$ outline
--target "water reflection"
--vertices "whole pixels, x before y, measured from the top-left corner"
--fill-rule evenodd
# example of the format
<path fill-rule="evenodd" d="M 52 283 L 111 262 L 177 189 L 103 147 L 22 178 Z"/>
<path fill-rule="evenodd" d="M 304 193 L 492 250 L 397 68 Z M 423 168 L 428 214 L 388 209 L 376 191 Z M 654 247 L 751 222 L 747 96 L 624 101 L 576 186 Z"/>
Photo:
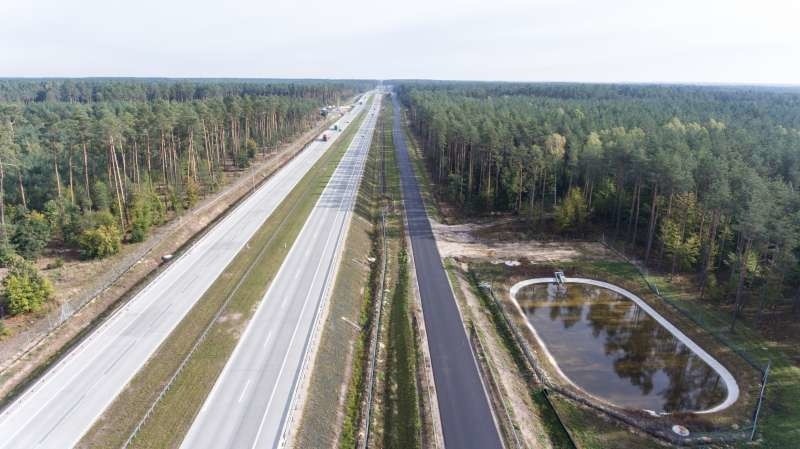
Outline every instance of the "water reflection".
<path fill-rule="evenodd" d="M 567 377 L 585 391 L 623 407 L 672 412 L 679 411 L 698 411 L 710 408 L 721 402 L 726 397 L 726 387 L 716 371 L 712 368 L 633 302 L 609 290 L 589 285 L 571 284 L 565 288 L 550 284 L 535 284 L 521 289 L 516 297 L 527 317 Z"/>

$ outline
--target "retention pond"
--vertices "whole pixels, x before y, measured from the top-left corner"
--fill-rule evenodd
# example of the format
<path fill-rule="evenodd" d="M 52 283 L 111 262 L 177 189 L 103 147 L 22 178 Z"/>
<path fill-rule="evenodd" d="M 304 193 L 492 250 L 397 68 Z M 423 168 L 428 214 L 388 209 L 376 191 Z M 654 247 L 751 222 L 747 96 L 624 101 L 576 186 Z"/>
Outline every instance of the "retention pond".
<path fill-rule="evenodd" d="M 579 278 L 565 278 L 562 285 L 553 278 L 539 278 L 520 282 L 511 288 L 511 296 L 527 319 L 530 327 L 561 376 L 588 394 L 619 407 L 663 413 L 685 412 L 706 413 L 722 410 L 735 402 L 739 393 L 738 386 L 728 370 L 639 298 L 624 289 L 599 281 Z"/>

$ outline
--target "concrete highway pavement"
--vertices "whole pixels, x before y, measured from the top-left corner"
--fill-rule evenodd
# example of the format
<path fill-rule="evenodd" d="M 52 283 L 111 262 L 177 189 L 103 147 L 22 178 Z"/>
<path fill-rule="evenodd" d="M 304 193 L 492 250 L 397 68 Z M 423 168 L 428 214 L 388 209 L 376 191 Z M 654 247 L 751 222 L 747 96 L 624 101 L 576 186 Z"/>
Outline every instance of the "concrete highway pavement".
<path fill-rule="evenodd" d="M 281 447 L 288 427 L 295 396 L 318 320 L 324 307 L 338 267 L 340 253 L 345 243 L 347 231 L 380 107 L 380 99 L 376 98 L 358 133 L 340 162 L 274 279 L 183 442 L 181 449 L 248 449 Z"/>
<path fill-rule="evenodd" d="M 403 199 L 425 323 L 445 447 L 453 449 L 502 449 L 502 444 L 467 335 L 441 260 L 408 154 L 404 131 L 400 118 L 400 106 L 393 94 L 394 112 L 393 138 L 402 182 Z"/>
<path fill-rule="evenodd" d="M 327 142 L 315 141 L 275 174 L 201 238 L 186 252 L 174 261 L 154 280 L 51 368 L 25 392 L 0 413 L 0 449 L 61 449 L 73 447 L 143 365 L 268 217 L 340 134 L 331 131 Z M 338 121 L 339 128 L 345 128 L 364 106 L 358 106 Z M 329 193 L 324 204 L 335 201 Z M 334 184 L 334 188 L 344 189 L 344 185 Z"/>

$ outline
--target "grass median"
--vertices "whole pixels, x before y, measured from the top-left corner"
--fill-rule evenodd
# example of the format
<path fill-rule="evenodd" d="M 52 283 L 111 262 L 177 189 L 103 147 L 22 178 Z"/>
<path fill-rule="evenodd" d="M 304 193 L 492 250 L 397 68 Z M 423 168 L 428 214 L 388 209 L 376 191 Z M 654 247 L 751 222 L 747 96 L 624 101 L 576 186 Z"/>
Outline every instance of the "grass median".
<path fill-rule="evenodd" d="M 382 141 L 381 156 L 383 182 L 382 199 L 381 203 L 385 211 L 385 231 L 386 239 L 384 259 L 385 263 L 385 283 L 382 297 L 384 301 L 381 311 L 380 325 L 376 333 L 376 357 L 374 371 L 373 395 L 371 399 L 371 409 L 369 419 L 368 446 L 383 447 L 385 432 L 385 414 L 387 405 L 386 394 L 386 386 L 392 379 L 387 370 L 388 356 L 389 326 L 387 322 L 391 319 L 388 315 L 391 311 L 392 301 L 396 293 L 399 276 L 399 257 L 403 236 L 403 211 L 399 172 L 396 165 L 396 156 L 393 141 L 393 112 L 391 103 L 386 101 L 379 135 Z M 345 447 L 342 441 L 338 447 Z"/>
<path fill-rule="evenodd" d="M 410 306 L 410 285 L 408 256 L 403 239 L 398 257 L 398 276 L 391 299 L 388 318 L 388 333 L 386 367 L 386 379 L 384 395 L 385 404 L 384 413 L 384 448 L 408 449 L 420 447 L 420 417 L 419 398 L 417 386 L 417 343 L 412 326 Z"/>
<path fill-rule="evenodd" d="M 206 336 L 158 404 L 130 447 L 164 449 L 178 446 L 229 357 L 243 331 L 339 162 L 348 147 L 365 116 L 363 111 L 295 187 L 212 285 L 151 358 L 84 437 L 77 447 L 88 448 L 115 448 L 123 445 L 139 421 L 157 399 L 159 394 L 198 341 L 199 337 L 208 329 Z"/>

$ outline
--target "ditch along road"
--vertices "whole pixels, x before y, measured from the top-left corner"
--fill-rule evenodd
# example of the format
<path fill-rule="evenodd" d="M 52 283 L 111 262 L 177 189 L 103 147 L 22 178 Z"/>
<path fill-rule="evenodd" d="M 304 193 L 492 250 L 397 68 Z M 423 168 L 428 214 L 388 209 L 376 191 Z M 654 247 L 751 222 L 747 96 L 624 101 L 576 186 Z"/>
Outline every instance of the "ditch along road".
<path fill-rule="evenodd" d="M 249 449 L 281 447 L 290 428 L 297 386 L 301 382 L 312 340 L 335 278 L 341 252 L 344 247 L 352 213 L 381 104 L 381 96 L 377 96 L 362 124 L 314 207 L 223 370 L 181 445 L 181 449 Z"/>
<path fill-rule="evenodd" d="M 0 413 L 0 449 L 23 448 L 61 449 L 73 447 L 151 356 L 289 193 L 326 151 L 341 133 L 328 131 L 329 139 L 314 141 L 250 195 L 184 253 L 170 264 L 162 273 L 54 365 Z M 336 122 L 340 130 L 346 128 L 363 109 L 364 105 L 357 105 Z"/>
<path fill-rule="evenodd" d="M 458 308 L 440 257 L 409 156 L 402 123 L 400 105 L 393 94 L 393 138 L 400 173 L 408 233 L 410 238 L 432 366 L 433 375 L 445 447 L 452 449 L 502 449 L 503 445 L 497 429 L 492 411 Z"/>

